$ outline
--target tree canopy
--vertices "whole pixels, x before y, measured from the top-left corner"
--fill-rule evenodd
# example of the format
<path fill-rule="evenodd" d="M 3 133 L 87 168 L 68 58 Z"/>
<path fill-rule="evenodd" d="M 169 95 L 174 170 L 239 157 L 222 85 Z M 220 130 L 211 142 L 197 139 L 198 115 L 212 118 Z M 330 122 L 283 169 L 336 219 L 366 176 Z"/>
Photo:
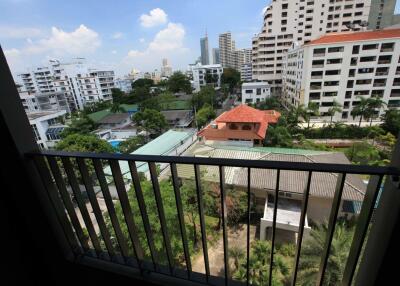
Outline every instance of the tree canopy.
<path fill-rule="evenodd" d="M 139 136 L 132 137 L 126 140 L 121 142 L 118 147 L 118 149 L 121 153 L 125 153 L 129 154 L 131 153 L 142 146 L 146 144 L 146 139 L 144 136 L 138 135 Z"/>
<path fill-rule="evenodd" d="M 197 109 L 201 109 L 206 103 L 212 106 L 213 107 L 215 103 L 216 99 L 216 93 L 214 88 L 210 86 L 205 86 L 198 92 L 193 94 L 191 99 L 191 103 L 193 107 Z"/>
<path fill-rule="evenodd" d="M 399 136 L 400 130 L 400 110 L 389 109 L 386 112 L 382 117 L 383 122 L 382 127 L 385 131 L 389 132 L 395 136 Z"/>
<path fill-rule="evenodd" d="M 148 79 L 144 78 L 142 79 L 138 79 L 134 81 L 131 85 L 133 89 L 138 88 L 149 88 L 154 85 L 154 81 L 152 79 Z"/>
<path fill-rule="evenodd" d="M 89 134 L 96 129 L 97 126 L 95 122 L 88 117 L 88 116 L 84 114 L 79 117 L 76 117 L 72 118 L 71 123 L 67 126 L 69 127 L 65 128 L 61 135 L 61 137 L 65 138 L 66 137 L 73 134 Z"/>
<path fill-rule="evenodd" d="M 139 126 L 143 128 L 146 132 L 148 132 L 152 135 L 157 135 L 161 134 L 164 129 L 168 127 L 168 124 L 163 114 L 162 115 L 159 111 L 152 109 L 143 109 L 145 110 L 135 113 L 133 117 L 133 121 Z"/>
<path fill-rule="evenodd" d="M 77 152 L 85 152 L 106 153 L 112 153 L 113 149 L 111 145 L 107 142 L 99 138 L 94 135 L 70 134 L 56 144 L 55 149 L 60 151 Z"/>
<path fill-rule="evenodd" d="M 192 87 L 190 82 L 188 78 L 182 72 L 178 71 L 173 73 L 169 78 L 167 82 L 167 86 L 168 90 L 174 93 L 179 92 L 184 92 L 190 94 L 192 93 Z"/>
<path fill-rule="evenodd" d="M 230 92 L 233 92 L 233 89 L 238 86 L 238 85 L 240 82 L 240 72 L 232 68 L 224 68 L 223 75 L 222 73 L 221 79 L 221 83 L 224 84 L 228 85 L 229 87 Z"/>
<path fill-rule="evenodd" d="M 205 104 L 204 104 L 202 108 L 197 111 L 196 118 L 195 117 L 197 125 L 200 128 L 206 125 L 211 119 L 215 118 L 216 114 L 212 107 L 207 103 Z"/>

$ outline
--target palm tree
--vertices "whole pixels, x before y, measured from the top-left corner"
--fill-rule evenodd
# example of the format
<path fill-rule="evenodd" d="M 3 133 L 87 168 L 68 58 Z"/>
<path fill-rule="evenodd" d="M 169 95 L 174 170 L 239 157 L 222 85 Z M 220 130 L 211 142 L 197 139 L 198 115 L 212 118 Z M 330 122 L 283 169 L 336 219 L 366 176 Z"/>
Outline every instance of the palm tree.
<path fill-rule="evenodd" d="M 359 128 L 361 125 L 362 119 L 369 116 L 370 111 L 368 108 L 368 100 L 365 98 L 361 96 L 358 96 L 359 100 L 360 100 L 357 106 L 352 109 L 351 114 L 353 118 L 353 120 L 358 116 L 360 117 L 359 124 Z"/>
<path fill-rule="evenodd" d="M 334 115 L 338 112 L 342 112 L 342 106 L 335 100 L 334 99 L 332 107 L 328 109 L 328 110 L 327 114 L 331 117 L 330 120 L 330 124 L 332 124 Z"/>
<path fill-rule="evenodd" d="M 239 266 L 239 261 L 244 258 L 245 255 L 244 250 L 237 246 L 234 246 L 229 249 L 229 257 L 233 259 L 234 261 L 235 271 L 238 270 Z"/>
<path fill-rule="evenodd" d="M 301 104 L 296 107 L 292 107 L 288 115 L 287 121 L 292 127 L 296 127 L 297 126 L 299 122 L 299 118 L 301 117 L 305 118 L 307 115 L 307 110 L 303 104 Z"/>
<path fill-rule="evenodd" d="M 368 99 L 367 98 L 368 106 L 368 112 L 370 116 L 370 127 L 372 124 L 372 120 L 377 110 L 379 114 L 379 111 L 387 105 L 381 98 L 377 97 L 372 97 Z"/>
<path fill-rule="evenodd" d="M 314 116 L 318 116 L 319 114 L 319 107 L 318 103 L 314 102 L 309 102 L 309 103 L 306 109 L 305 115 L 305 119 L 307 122 L 308 123 L 307 128 L 309 128 L 310 124 L 311 117 Z"/>
<path fill-rule="evenodd" d="M 321 254 L 324 248 L 327 229 L 327 224 L 323 224 L 315 228 L 313 228 L 308 239 L 304 241 L 299 268 L 298 281 L 300 285 L 315 285 L 315 282 L 318 275 L 321 258 Z M 339 223 L 335 228 L 334 236 L 333 237 L 331 247 L 324 278 L 324 285 L 336 285 L 340 284 L 350 248 L 351 247 L 353 230 L 346 227 L 343 223 Z"/>

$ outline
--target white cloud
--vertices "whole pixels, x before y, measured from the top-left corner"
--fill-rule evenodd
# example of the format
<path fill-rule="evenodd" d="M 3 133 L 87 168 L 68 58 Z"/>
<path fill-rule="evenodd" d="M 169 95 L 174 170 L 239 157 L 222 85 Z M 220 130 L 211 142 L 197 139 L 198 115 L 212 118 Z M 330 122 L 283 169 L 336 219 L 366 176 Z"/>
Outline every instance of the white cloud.
<path fill-rule="evenodd" d="M 149 50 L 154 51 L 168 51 L 182 49 L 183 47 L 183 42 L 185 35 L 185 30 L 182 24 L 169 23 L 166 28 L 158 32 L 153 40 L 149 45 Z"/>
<path fill-rule="evenodd" d="M 0 25 L 0 38 L 25 39 L 23 38 L 34 38 L 39 37 L 44 35 L 43 31 L 37 28 L 25 27 L 17 27 L 4 25 Z"/>
<path fill-rule="evenodd" d="M 98 34 L 94 31 L 81 24 L 78 28 L 71 32 L 66 32 L 56 27 L 52 27 L 50 37 L 39 40 L 30 44 L 25 48 L 25 52 L 29 54 L 46 53 L 52 53 L 56 55 L 65 55 L 63 54 L 80 55 L 85 53 L 94 52 L 101 44 L 101 42 Z"/>
<path fill-rule="evenodd" d="M 140 17 L 141 26 L 148 28 L 160 25 L 166 23 L 167 21 L 168 16 L 167 15 L 163 10 L 159 8 L 155 8 L 148 13 L 150 14 L 142 14 Z"/>
<path fill-rule="evenodd" d="M 113 39 L 120 39 L 124 37 L 124 34 L 121 32 L 115 32 L 112 36 Z"/>

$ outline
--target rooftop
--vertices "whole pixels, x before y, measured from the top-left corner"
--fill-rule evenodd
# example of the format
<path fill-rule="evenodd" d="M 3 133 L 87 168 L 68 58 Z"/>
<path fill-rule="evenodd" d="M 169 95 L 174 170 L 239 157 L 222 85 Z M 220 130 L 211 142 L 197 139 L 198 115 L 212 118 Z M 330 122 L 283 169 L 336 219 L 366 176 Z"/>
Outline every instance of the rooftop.
<path fill-rule="evenodd" d="M 259 123 L 263 122 L 272 123 L 276 123 L 280 116 L 279 112 L 273 110 L 269 110 L 263 111 L 256 109 L 244 104 L 243 104 L 236 107 L 229 111 L 225 112 L 215 119 L 216 122 L 220 122 L 249 123 Z"/>
<path fill-rule="evenodd" d="M 108 124 L 119 123 L 131 117 L 130 116 L 128 113 L 116 113 L 114 114 L 110 114 L 102 118 L 102 119 L 98 121 L 98 123 L 103 124 Z"/>
<path fill-rule="evenodd" d="M 66 111 L 64 110 L 59 110 L 55 111 L 49 111 L 31 112 L 27 113 L 28 119 L 31 120 L 35 120 L 41 117 L 49 116 L 53 116 L 57 117 L 66 114 Z"/>
<path fill-rule="evenodd" d="M 113 114 L 109 109 L 105 109 L 103 110 L 89 114 L 88 117 L 92 120 L 97 123 L 98 122 L 102 119 L 108 115 Z M 138 105 L 132 104 L 133 105 L 126 104 L 122 104 L 119 106 L 125 110 L 125 112 L 134 112 L 138 111 Z"/>
<path fill-rule="evenodd" d="M 336 43 L 351 42 L 361 41 L 378 40 L 396 38 L 400 38 L 400 29 L 389 29 L 385 30 L 368 31 L 362 32 L 349 32 L 333 33 L 327 34 L 313 41 L 312 41 L 305 45 L 306 46 L 324 44 Z"/>

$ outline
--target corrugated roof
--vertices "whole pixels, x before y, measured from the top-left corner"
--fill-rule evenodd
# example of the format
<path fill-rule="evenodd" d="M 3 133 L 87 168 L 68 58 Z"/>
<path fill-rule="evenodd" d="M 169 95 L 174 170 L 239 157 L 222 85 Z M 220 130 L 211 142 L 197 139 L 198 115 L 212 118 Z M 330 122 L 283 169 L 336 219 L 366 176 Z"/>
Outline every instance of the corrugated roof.
<path fill-rule="evenodd" d="M 110 114 L 104 117 L 100 120 L 99 119 L 98 123 L 102 124 L 119 123 L 129 118 L 131 116 L 127 113 L 116 113 L 114 114 Z"/>
<path fill-rule="evenodd" d="M 309 150 L 303 150 L 304 154 L 286 154 L 281 152 L 289 149 L 277 148 L 269 148 L 269 153 L 254 151 L 229 150 L 223 147 L 208 151 L 202 150 L 201 157 L 226 158 L 231 158 L 253 160 L 287 161 L 292 162 L 309 162 L 348 164 L 350 163 L 343 153 L 329 152 L 322 152 L 318 154 L 310 155 L 303 155 Z M 335 191 L 338 175 L 333 173 L 327 173 L 315 172 L 312 176 L 312 182 L 310 188 L 310 195 L 316 197 L 333 198 Z M 280 176 L 279 191 L 298 193 L 303 193 L 307 184 L 308 172 L 300 171 L 281 171 Z M 271 190 L 275 190 L 277 170 L 265 169 L 252 169 L 251 174 L 251 188 Z M 345 182 L 342 200 L 359 201 L 363 200 L 366 187 L 359 176 L 355 175 L 348 175 Z M 247 168 L 241 168 L 225 167 L 225 179 L 227 184 L 239 186 L 243 187 L 247 187 Z M 218 168 L 213 166 L 201 166 L 200 170 L 204 173 L 204 180 L 218 182 L 219 178 Z M 178 173 L 180 177 L 187 178 L 194 178 L 193 166 L 187 165 L 178 165 Z M 195 150 L 192 154 L 196 156 Z"/>
<path fill-rule="evenodd" d="M 363 32 L 351 32 L 333 33 L 327 34 L 317 39 L 306 44 L 305 46 L 324 44 L 334 43 L 351 42 L 363 41 L 383 39 L 396 38 L 400 38 L 400 29 L 388 29 L 386 30 L 367 31 Z"/>

